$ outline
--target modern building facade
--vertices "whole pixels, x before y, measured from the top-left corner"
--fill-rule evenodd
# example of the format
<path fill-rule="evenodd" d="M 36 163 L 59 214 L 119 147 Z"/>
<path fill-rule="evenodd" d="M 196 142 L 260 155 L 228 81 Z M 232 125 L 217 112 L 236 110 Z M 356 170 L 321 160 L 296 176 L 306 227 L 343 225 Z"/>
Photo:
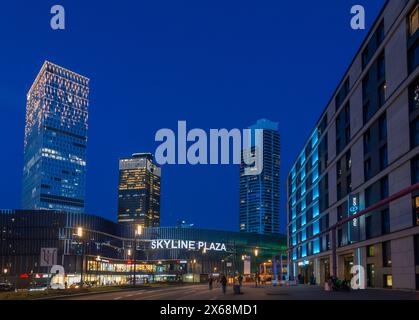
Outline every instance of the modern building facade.
<path fill-rule="evenodd" d="M 64 267 L 68 284 L 79 282 L 82 275 L 84 281 L 91 281 L 99 284 L 126 283 L 135 275 L 139 283 L 143 281 L 178 281 L 193 282 L 205 281 L 209 274 L 224 273 L 233 276 L 238 273 L 255 272 L 262 263 L 272 261 L 272 257 L 286 250 L 286 237 L 282 235 L 263 235 L 189 228 L 169 227 L 161 228 L 157 227 L 143 228 L 139 234 L 137 226 L 132 225 L 118 224 L 97 216 L 75 213 L 58 212 L 46 210 L 0 210 L 0 262 L 1 270 L 7 270 L 6 276 L 13 282 L 17 281 L 23 286 L 31 279 L 37 283 L 51 276 L 49 271 L 52 265 L 60 265 Z M 52 255 L 45 265 L 45 249 Z M 244 256 L 249 263 L 247 272 Z"/>
<path fill-rule="evenodd" d="M 318 283 L 322 284 L 333 274 L 341 279 L 351 280 L 354 266 L 367 287 L 419 290 L 419 192 L 410 194 L 340 226 L 334 236 L 328 229 L 348 217 L 419 182 L 419 68 L 419 23 L 418 2 L 414 0 L 388 0 L 337 88 L 289 173 L 287 181 L 287 199 L 288 243 L 290 250 L 290 277 L 304 276 L 307 281 L 313 272 Z M 332 259 L 334 238 L 336 241 L 336 265 Z"/>
<path fill-rule="evenodd" d="M 280 195 L 280 136 L 278 130 L 278 124 L 265 119 L 261 119 L 254 125 L 249 128 L 253 131 L 259 129 L 263 129 L 263 169 L 259 175 L 245 175 L 245 169 L 246 165 L 243 159 L 246 153 L 246 149 L 243 153 L 240 171 L 240 232 L 246 232 L 264 234 L 274 234 L 279 233 Z M 251 151 L 253 155 L 256 147 L 253 146 Z"/>
<path fill-rule="evenodd" d="M 144 227 L 158 227 L 160 224 L 160 195 L 161 173 L 161 168 L 154 163 L 152 154 L 148 153 L 138 153 L 129 158 L 121 159 L 119 162 L 118 214 L 118 221 L 119 223 L 140 225 Z"/>
<path fill-rule="evenodd" d="M 24 162 L 22 192 L 22 207 L 26 209 L 40 209 L 63 210 L 71 212 L 84 212 L 85 203 L 86 150 L 87 146 L 89 79 L 85 77 L 47 61 L 46 60 L 27 94 L 27 101 L 24 146 Z"/>

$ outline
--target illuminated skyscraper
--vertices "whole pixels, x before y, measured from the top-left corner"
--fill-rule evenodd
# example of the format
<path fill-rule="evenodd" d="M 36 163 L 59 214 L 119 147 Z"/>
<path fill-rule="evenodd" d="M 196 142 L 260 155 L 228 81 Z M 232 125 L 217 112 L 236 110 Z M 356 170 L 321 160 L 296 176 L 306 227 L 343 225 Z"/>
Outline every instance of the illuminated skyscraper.
<path fill-rule="evenodd" d="M 24 162 L 22 192 L 22 205 L 24 209 L 46 209 L 63 210 L 71 212 L 84 212 L 85 200 L 86 150 L 87 146 L 89 79 L 52 63 L 46 61 L 38 74 L 27 95 L 26 119 L 24 143 Z"/>
<path fill-rule="evenodd" d="M 156 227 L 160 226 L 160 192 L 161 168 L 153 163 L 153 156 L 149 153 L 133 154 L 131 158 L 121 159 L 119 162 L 119 183 L 118 206 L 118 222 L 126 224 L 138 224 L 144 227 Z"/>
<path fill-rule="evenodd" d="M 258 175 L 245 175 L 244 169 L 246 164 L 242 163 L 240 171 L 240 231 L 263 234 L 272 234 L 279 233 L 280 177 L 280 136 L 278 130 L 278 124 L 265 119 L 262 119 L 249 128 L 254 132 L 258 129 L 263 129 L 263 171 Z M 255 150 L 253 146 L 251 152 L 254 154 Z"/>

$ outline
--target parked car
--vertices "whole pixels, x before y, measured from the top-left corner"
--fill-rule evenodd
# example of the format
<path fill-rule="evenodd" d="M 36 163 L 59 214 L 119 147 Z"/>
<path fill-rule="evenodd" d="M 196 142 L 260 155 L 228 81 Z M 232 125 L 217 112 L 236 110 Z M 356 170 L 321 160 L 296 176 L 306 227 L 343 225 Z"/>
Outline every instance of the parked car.
<path fill-rule="evenodd" d="M 15 288 L 14 288 L 13 284 L 9 283 L 10 282 L 6 282 L 4 283 L 0 283 L 0 292 L 7 292 L 14 291 Z"/>
<path fill-rule="evenodd" d="M 29 286 L 29 291 L 32 292 L 41 291 L 45 291 L 49 289 L 49 286 L 45 284 L 37 284 L 35 285 L 34 285 L 30 287 Z"/>
<path fill-rule="evenodd" d="M 78 283 L 74 283 L 69 286 L 70 289 L 88 288 L 92 287 L 92 284 L 88 282 L 76 282 Z"/>

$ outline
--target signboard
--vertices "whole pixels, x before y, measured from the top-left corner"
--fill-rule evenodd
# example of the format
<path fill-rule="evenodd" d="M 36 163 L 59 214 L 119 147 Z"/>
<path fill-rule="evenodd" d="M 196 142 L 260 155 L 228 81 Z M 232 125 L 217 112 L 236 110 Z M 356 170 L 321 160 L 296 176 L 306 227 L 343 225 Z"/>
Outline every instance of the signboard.
<path fill-rule="evenodd" d="M 40 266 L 43 267 L 51 267 L 57 264 L 57 259 L 58 249 L 56 248 L 41 248 L 40 259 Z"/>
<path fill-rule="evenodd" d="M 185 240 L 151 240 L 151 250 L 178 249 L 193 250 L 214 251 L 227 251 L 225 243 L 218 243 L 201 241 Z"/>
<path fill-rule="evenodd" d="M 354 219 L 350 222 L 348 224 L 348 239 L 349 243 L 359 241 L 360 236 L 359 219 L 358 217 L 358 219 Z M 354 215 L 358 213 L 360 210 L 359 198 L 359 194 L 354 194 L 349 196 L 348 201 L 348 216 Z"/>

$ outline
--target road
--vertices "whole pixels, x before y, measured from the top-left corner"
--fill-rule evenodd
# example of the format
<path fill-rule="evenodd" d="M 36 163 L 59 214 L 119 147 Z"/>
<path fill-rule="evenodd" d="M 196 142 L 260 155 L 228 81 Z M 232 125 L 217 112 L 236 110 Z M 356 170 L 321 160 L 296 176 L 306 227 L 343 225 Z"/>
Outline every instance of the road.
<path fill-rule="evenodd" d="M 109 293 L 103 293 L 61 298 L 64 300 L 163 300 L 204 300 L 208 301 L 231 300 L 376 300 L 419 300 L 419 292 L 406 292 L 386 290 L 363 290 L 348 292 L 326 292 L 320 288 L 305 286 L 283 288 L 268 286 L 255 288 L 254 285 L 245 285 L 242 290 L 244 294 L 236 295 L 233 292 L 232 287 L 228 287 L 226 295 L 224 295 L 220 287 L 214 287 L 213 290 L 209 290 L 207 285 L 189 285 L 191 286 L 168 287 L 162 288 L 127 290 Z"/>

